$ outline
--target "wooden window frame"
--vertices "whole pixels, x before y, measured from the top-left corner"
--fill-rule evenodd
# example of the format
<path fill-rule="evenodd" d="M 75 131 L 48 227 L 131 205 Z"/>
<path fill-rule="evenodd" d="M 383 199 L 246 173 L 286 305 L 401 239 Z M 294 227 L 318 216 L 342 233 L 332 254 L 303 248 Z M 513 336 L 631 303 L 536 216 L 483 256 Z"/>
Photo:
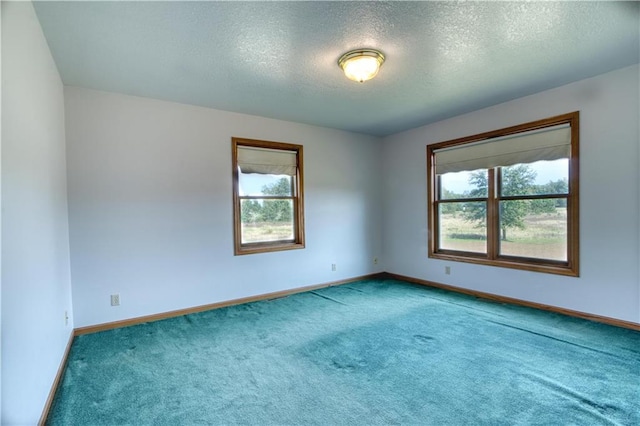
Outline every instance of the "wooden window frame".
<path fill-rule="evenodd" d="M 305 245 L 304 220 L 304 192 L 303 163 L 303 145 L 232 137 L 232 175 L 233 197 L 234 239 L 234 255 L 241 255 L 299 249 L 303 249 Z M 244 146 L 269 149 L 274 150 L 295 151 L 297 163 L 295 181 L 292 196 L 240 196 L 239 191 L 238 146 Z M 284 199 L 293 199 L 293 208 L 294 236 L 293 240 L 282 240 L 266 242 L 242 243 L 242 230 L 240 204 L 242 199 Z"/>
<path fill-rule="evenodd" d="M 456 261 L 578 277 L 579 273 L 579 111 L 574 112 L 480 134 L 433 144 L 427 146 L 428 233 L 428 258 Z M 442 203 L 437 194 L 439 187 L 435 170 L 435 154 L 438 150 L 546 128 L 569 123 L 571 130 L 571 144 L 569 161 L 568 194 L 512 196 L 500 196 L 500 179 L 496 174 L 501 172 L 499 168 L 488 169 L 488 198 L 446 200 L 446 202 L 461 201 L 487 201 L 487 254 L 453 250 L 439 249 L 439 238 L 438 207 Z M 547 198 L 567 198 L 567 262 L 503 255 L 499 254 L 499 202 L 514 199 L 544 199 Z"/>

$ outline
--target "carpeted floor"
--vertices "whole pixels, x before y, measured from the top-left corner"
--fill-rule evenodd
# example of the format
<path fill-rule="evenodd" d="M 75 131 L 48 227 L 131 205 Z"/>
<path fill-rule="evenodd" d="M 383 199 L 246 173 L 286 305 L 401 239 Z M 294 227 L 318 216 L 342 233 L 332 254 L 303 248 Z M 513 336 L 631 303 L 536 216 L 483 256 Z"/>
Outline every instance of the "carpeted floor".
<path fill-rule="evenodd" d="M 340 425 L 406 424 L 439 425 L 449 424 L 640 425 L 640 333 L 628 330 L 521 307 L 505 305 L 392 280 L 371 280 L 303 293 L 276 300 L 252 303 L 78 337 L 70 352 L 67 369 L 48 418 L 50 424 L 71 425 L 167 424 Z"/>

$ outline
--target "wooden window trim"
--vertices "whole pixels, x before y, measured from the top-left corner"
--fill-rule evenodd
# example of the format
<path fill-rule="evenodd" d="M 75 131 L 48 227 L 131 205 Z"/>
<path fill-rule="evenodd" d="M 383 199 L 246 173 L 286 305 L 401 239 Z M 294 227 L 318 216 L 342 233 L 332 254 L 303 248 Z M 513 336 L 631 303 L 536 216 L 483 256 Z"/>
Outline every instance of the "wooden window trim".
<path fill-rule="evenodd" d="M 428 236 L 428 258 L 456 261 L 578 277 L 579 273 L 579 111 L 570 113 L 457 139 L 426 145 L 427 154 Z M 439 238 L 438 209 L 439 203 L 461 201 L 459 200 L 442 200 L 437 203 L 437 180 L 435 172 L 435 154 L 437 150 L 535 130 L 568 123 L 571 127 L 571 152 L 569 160 L 568 194 L 557 194 L 521 196 L 504 196 L 496 198 L 495 191 L 500 189 L 494 180 L 498 178 L 493 169 L 489 169 L 489 193 L 487 199 L 481 198 L 476 201 L 487 201 L 487 254 L 438 249 Z M 498 204 L 500 200 L 519 199 L 542 199 L 545 198 L 567 198 L 567 262 L 511 256 L 499 255 L 499 239 L 495 238 L 499 225 Z"/>
<path fill-rule="evenodd" d="M 234 238 L 234 255 L 242 255 L 298 249 L 303 249 L 305 245 L 304 218 L 304 186 L 303 163 L 303 145 L 232 137 L 232 176 L 233 198 Z M 239 192 L 238 153 L 238 146 L 246 146 L 271 149 L 277 149 L 296 152 L 297 163 L 294 192 L 293 196 L 247 196 L 240 197 Z M 284 240 L 268 242 L 248 243 L 242 244 L 242 238 L 240 204 L 241 199 L 253 199 L 293 199 L 294 235 L 293 240 Z"/>

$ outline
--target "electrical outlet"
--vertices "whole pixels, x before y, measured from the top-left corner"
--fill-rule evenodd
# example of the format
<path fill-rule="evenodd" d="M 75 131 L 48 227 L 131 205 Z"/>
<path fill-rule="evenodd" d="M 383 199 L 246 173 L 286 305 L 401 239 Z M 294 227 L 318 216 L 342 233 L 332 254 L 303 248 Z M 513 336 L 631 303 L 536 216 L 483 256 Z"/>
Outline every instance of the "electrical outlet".
<path fill-rule="evenodd" d="M 68 315 L 68 311 L 65 310 L 64 313 L 65 326 L 69 325 L 68 324 L 69 317 Z"/>
<path fill-rule="evenodd" d="M 331 270 L 335 272 L 337 269 L 337 267 L 335 263 L 334 263 L 332 264 L 331 265 Z"/>
<path fill-rule="evenodd" d="M 378 263 L 378 258 L 376 257 L 374 257 L 373 262 L 374 265 L 377 265 Z"/>
<path fill-rule="evenodd" d="M 451 273 L 451 267 L 449 266 L 445 266 L 445 273 L 446 275 L 450 275 Z"/>
<path fill-rule="evenodd" d="M 112 294 L 111 297 L 111 306 L 119 306 L 120 304 L 120 298 L 119 294 Z"/>

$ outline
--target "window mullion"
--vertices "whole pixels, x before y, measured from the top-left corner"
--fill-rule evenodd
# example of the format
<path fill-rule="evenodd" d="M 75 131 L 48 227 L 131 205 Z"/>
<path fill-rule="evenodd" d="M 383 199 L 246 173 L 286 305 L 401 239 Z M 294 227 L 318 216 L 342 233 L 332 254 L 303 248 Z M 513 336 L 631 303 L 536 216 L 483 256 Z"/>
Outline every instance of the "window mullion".
<path fill-rule="evenodd" d="M 431 209 L 430 213 L 432 218 L 433 228 L 432 232 L 433 248 L 434 252 L 440 250 L 441 242 L 441 237 L 440 226 L 441 226 L 439 214 L 440 207 L 439 206 L 439 202 L 442 198 L 441 189 L 441 180 L 440 176 L 433 171 L 433 181 L 434 185 L 430 188 L 433 193 L 431 202 L 429 206 Z"/>
<path fill-rule="evenodd" d="M 499 169 L 492 168 L 488 170 L 488 184 L 487 213 L 487 255 L 489 259 L 496 259 L 497 257 L 499 241 L 499 203 L 498 197 L 499 191 L 499 178 L 500 173 Z"/>
<path fill-rule="evenodd" d="M 255 196 L 245 195 L 241 195 L 237 197 L 241 200 L 282 200 L 295 199 L 298 198 L 294 195 L 259 195 Z"/>

